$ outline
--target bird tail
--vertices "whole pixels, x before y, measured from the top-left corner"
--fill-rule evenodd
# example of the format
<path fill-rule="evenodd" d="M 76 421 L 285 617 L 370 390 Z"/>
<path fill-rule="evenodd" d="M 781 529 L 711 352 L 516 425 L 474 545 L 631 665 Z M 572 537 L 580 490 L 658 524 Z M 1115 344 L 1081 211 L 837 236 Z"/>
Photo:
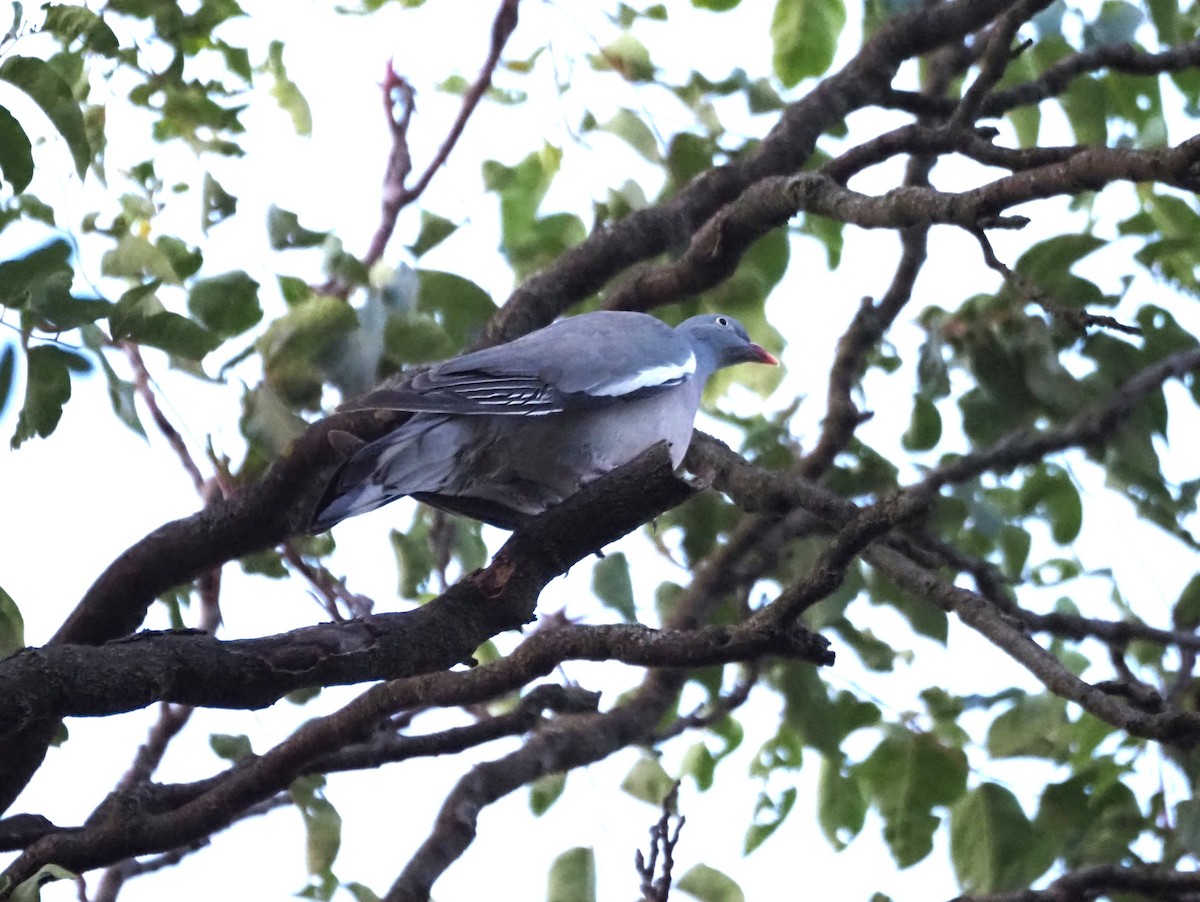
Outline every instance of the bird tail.
<path fill-rule="evenodd" d="M 418 415 L 393 432 L 362 447 L 348 459 L 334 477 L 317 507 L 309 529 L 313 533 L 325 531 L 343 519 L 374 510 L 396 499 L 415 493 L 434 492 L 444 489 L 452 478 L 456 458 L 463 445 L 463 424 L 449 417 Z"/>

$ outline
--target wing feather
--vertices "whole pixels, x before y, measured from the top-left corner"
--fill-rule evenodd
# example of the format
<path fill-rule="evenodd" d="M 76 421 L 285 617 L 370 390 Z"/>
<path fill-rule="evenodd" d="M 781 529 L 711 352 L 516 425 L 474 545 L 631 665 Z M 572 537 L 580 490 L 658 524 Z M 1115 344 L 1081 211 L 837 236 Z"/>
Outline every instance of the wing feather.
<path fill-rule="evenodd" d="M 407 383 L 371 392 L 348 405 L 351 409 L 391 409 L 456 415 L 539 416 L 588 407 L 600 407 L 653 394 L 688 381 L 696 371 L 696 358 L 687 342 L 670 327 L 644 314 L 608 312 L 571 317 L 509 343 L 460 356 L 413 376 Z"/>

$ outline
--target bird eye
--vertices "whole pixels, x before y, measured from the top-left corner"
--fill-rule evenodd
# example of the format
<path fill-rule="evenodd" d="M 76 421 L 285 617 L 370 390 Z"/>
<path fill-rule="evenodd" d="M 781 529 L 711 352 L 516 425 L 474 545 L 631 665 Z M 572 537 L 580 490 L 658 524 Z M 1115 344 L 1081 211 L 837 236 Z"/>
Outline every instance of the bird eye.
<path fill-rule="evenodd" d="M 718 326 L 724 327 L 728 327 L 730 324 L 728 318 L 723 316 L 718 316 L 715 321 Z"/>

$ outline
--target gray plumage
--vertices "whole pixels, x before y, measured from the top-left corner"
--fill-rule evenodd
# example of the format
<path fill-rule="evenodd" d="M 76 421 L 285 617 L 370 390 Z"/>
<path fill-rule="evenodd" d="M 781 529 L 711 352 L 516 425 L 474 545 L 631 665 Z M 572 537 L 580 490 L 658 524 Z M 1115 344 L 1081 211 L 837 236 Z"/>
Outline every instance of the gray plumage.
<path fill-rule="evenodd" d="M 311 529 L 318 532 L 349 516 L 366 512 L 404 496 L 509 529 L 567 497 L 583 484 L 620 466 L 661 440 L 669 443 L 672 462 L 678 467 L 686 453 L 705 381 L 718 369 L 741 362 L 778 363 L 772 355 L 750 340 L 740 322 L 723 315 L 697 315 L 674 329 L 645 313 L 604 311 L 567 318 L 509 343 L 457 357 L 421 373 L 402 386 L 370 392 L 354 406 L 414 411 L 414 416 L 391 434 L 358 449 L 338 472 L 318 507 Z"/>

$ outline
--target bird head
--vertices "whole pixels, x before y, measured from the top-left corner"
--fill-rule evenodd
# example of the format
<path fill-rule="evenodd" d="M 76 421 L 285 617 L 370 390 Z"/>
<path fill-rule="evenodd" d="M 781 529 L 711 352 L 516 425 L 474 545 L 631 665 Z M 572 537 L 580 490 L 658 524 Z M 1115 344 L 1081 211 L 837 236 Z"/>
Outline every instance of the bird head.
<path fill-rule="evenodd" d="M 779 365 L 778 359 L 764 348 L 751 340 L 744 326 L 736 319 L 724 314 L 705 314 L 689 318 L 677 327 L 678 331 L 686 337 L 700 355 L 710 357 L 714 370 L 744 362 L 752 362 Z"/>

